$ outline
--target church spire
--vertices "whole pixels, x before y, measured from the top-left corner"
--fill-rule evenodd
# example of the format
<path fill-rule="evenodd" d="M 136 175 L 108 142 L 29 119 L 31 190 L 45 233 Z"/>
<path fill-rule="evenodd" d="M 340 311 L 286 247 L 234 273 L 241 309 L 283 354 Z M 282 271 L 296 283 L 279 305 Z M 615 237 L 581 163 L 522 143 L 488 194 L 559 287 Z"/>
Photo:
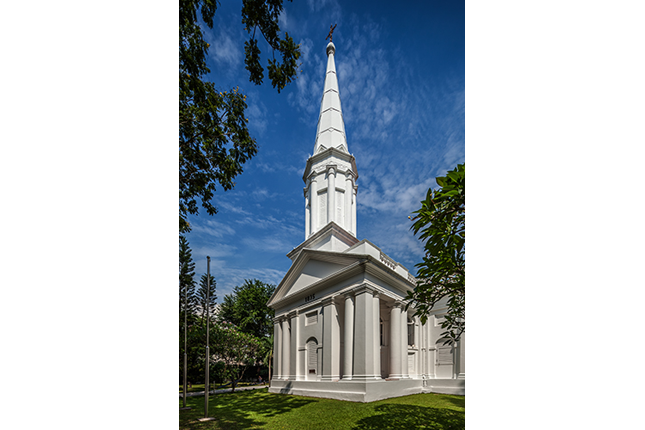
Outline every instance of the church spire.
<path fill-rule="evenodd" d="M 345 130 L 339 94 L 338 83 L 336 72 L 334 56 L 335 52 L 335 45 L 330 41 L 326 48 L 326 52 L 328 57 L 324 88 L 317 128 L 316 138 L 314 150 L 314 154 L 326 149 L 333 147 L 338 149 L 344 152 L 349 153 L 346 139 Z"/>
<path fill-rule="evenodd" d="M 328 59 L 323 95 L 317 129 L 314 153 L 309 158 L 303 175 L 305 203 L 305 239 L 312 238 L 318 231 L 339 228 L 355 238 L 356 234 L 356 198 L 358 174 L 354 157 L 349 153 L 346 140 L 344 123 L 341 109 L 334 57 L 335 45 L 330 41 L 326 48 Z M 332 27 L 328 37 L 331 39 Z"/>

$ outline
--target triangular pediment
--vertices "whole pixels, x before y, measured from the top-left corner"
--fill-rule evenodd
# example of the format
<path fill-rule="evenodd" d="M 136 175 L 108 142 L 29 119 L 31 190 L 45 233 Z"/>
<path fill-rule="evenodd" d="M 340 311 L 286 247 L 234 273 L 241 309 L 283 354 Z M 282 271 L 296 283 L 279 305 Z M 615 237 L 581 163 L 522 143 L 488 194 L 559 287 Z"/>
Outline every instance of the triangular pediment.
<path fill-rule="evenodd" d="M 356 267 L 362 262 L 364 262 L 366 256 L 346 253 L 304 249 L 298 254 L 289 270 L 275 291 L 268 303 L 269 306 L 283 299 L 300 294 L 306 289 L 311 290 L 312 286 L 323 284 L 325 280 L 338 277 L 350 276 L 352 269 Z"/>
<path fill-rule="evenodd" d="M 340 264 L 327 261 L 323 261 L 315 259 L 309 259 L 305 264 L 300 273 L 295 278 L 291 287 L 288 292 L 285 293 L 285 297 L 295 293 L 341 270 L 347 266 L 347 264 Z"/>
<path fill-rule="evenodd" d="M 287 255 L 291 260 L 295 261 L 299 253 L 304 249 L 309 249 L 329 251 L 342 252 L 359 243 L 358 239 L 355 236 L 332 221 L 329 223 L 291 251 Z"/>

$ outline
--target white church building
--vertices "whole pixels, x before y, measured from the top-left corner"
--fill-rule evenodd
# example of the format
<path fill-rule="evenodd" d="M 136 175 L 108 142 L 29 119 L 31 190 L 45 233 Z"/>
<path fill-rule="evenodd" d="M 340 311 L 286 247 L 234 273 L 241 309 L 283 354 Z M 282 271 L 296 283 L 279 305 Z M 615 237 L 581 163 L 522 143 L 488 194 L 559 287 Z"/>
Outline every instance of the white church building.
<path fill-rule="evenodd" d="M 326 75 L 313 154 L 307 161 L 303 177 L 305 202 L 305 240 L 288 254 L 293 263 L 267 304 L 275 310 L 274 329 L 274 368 L 269 392 L 293 394 L 365 402 L 424 392 L 465 394 L 465 357 L 464 336 L 456 346 L 444 346 L 440 341 L 442 316 L 446 311 L 445 305 L 436 307 L 426 324 L 421 324 L 412 307 L 406 310 L 405 295 L 415 287 L 415 279 L 404 266 L 394 261 L 368 240 L 357 240 L 356 235 L 357 168 L 355 159 L 349 152 L 345 132 L 334 59 L 335 47 L 331 42 L 326 46 L 327 60 Z"/>

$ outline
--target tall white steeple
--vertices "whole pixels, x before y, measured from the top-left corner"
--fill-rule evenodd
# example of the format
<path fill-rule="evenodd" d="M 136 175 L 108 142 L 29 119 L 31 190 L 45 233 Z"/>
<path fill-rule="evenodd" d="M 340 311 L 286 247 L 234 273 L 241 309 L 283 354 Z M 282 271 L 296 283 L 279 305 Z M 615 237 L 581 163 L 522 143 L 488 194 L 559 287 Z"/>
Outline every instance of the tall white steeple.
<path fill-rule="evenodd" d="M 314 154 L 325 149 L 333 147 L 348 153 L 345 131 L 338 86 L 334 56 L 335 52 L 335 48 L 334 44 L 330 42 L 326 48 L 328 59 L 323 94 L 318 122 L 315 145 L 314 150 Z"/>
<path fill-rule="evenodd" d="M 313 155 L 308 158 L 303 178 L 305 185 L 305 240 L 332 222 L 356 238 L 356 180 L 358 176 L 354 157 L 349 152 L 346 138 L 339 94 L 339 90 L 334 57 L 336 47 L 330 42 L 326 48 L 328 59 L 324 87 Z"/>

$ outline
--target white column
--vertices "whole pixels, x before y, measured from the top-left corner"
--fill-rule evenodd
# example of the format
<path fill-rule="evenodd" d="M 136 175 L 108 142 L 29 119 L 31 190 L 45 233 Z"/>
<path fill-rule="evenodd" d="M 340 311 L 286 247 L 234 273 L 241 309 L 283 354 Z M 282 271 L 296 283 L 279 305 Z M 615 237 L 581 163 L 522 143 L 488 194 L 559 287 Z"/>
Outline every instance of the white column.
<path fill-rule="evenodd" d="M 373 308 L 373 327 L 372 331 L 374 340 L 373 339 L 374 345 L 373 353 L 374 359 L 374 368 L 378 379 L 381 379 L 381 358 L 380 335 L 380 301 L 378 292 L 374 292 L 372 300 Z"/>
<path fill-rule="evenodd" d="M 335 181 L 336 171 L 335 167 L 328 167 L 327 180 L 328 181 L 327 188 L 327 196 L 328 200 L 327 211 L 327 223 L 334 221 L 338 223 L 335 216 L 336 210 L 336 201 Z"/>
<path fill-rule="evenodd" d="M 297 369 L 298 339 L 297 341 L 298 333 L 298 311 L 292 311 L 289 315 L 291 331 L 290 342 L 290 363 L 289 380 L 297 380 Z"/>
<path fill-rule="evenodd" d="M 305 190 L 305 241 L 309 237 L 311 230 L 310 220 L 311 206 L 310 204 L 311 200 L 311 187 L 309 183 Z"/>
<path fill-rule="evenodd" d="M 420 320 L 418 316 L 413 316 L 414 330 L 414 343 L 418 352 L 415 352 L 414 369 L 415 378 L 419 378 L 422 374 L 421 363 L 421 327 Z"/>
<path fill-rule="evenodd" d="M 373 290 L 368 286 L 364 285 L 355 289 L 355 336 L 354 351 L 353 380 L 371 380 L 380 379 L 380 373 L 377 375 L 373 356 L 374 352 L 374 340 L 373 295 Z"/>
<path fill-rule="evenodd" d="M 335 302 L 333 298 L 323 299 L 323 369 L 322 380 L 332 381 L 340 379 L 340 327 L 338 319 L 338 313 Z"/>
<path fill-rule="evenodd" d="M 427 362 L 428 364 L 428 377 L 433 380 L 436 376 L 435 370 L 436 368 L 436 346 L 435 325 L 436 321 L 435 316 L 429 316 L 427 323 L 428 328 L 427 332 L 428 352 Z"/>
<path fill-rule="evenodd" d="M 427 324 L 421 324 L 421 355 L 420 357 L 421 367 L 420 371 L 424 378 L 424 380 L 428 372 L 427 371 L 427 357 L 428 353 L 427 348 L 427 338 L 426 334 L 427 330 Z"/>
<path fill-rule="evenodd" d="M 345 302 L 344 333 L 344 355 L 343 380 L 352 380 L 353 351 L 354 335 L 354 298 L 352 294 L 347 294 L 345 297 Z"/>
<path fill-rule="evenodd" d="M 401 356 L 402 354 L 400 337 L 401 333 L 401 308 L 402 304 L 396 301 L 391 310 L 390 317 L 390 338 L 389 342 L 390 352 L 390 367 L 389 378 L 401 378 Z"/>
<path fill-rule="evenodd" d="M 401 365 L 402 363 L 401 370 L 402 378 L 409 378 L 409 373 L 408 366 L 409 368 L 408 359 L 408 325 L 407 327 L 408 319 L 408 311 L 403 307 L 401 314 L 401 332 L 402 330 L 401 339 L 402 356 Z"/>
<path fill-rule="evenodd" d="M 357 187 L 355 184 L 353 187 L 353 200 L 351 212 L 352 214 L 352 231 L 351 231 L 356 237 L 357 233 L 356 212 L 357 202 L 356 198 L 357 194 Z"/>
<path fill-rule="evenodd" d="M 457 379 L 465 379 L 465 333 L 462 333 L 459 340 L 458 345 L 458 372 Z"/>
<path fill-rule="evenodd" d="M 281 323 L 279 318 L 274 318 L 274 349 L 273 366 L 274 366 L 272 378 L 275 379 L 281 379 L 282 371 L 281 353 L 282 349 L 282 332 Z"/>
<path fill-rule="evenodd" d="M 344 197 L 345 195 L 344 210 L 344 223 L 343 228 L 349 232 L 353 231 L 352 230 L 352 207 L 353 187 L 351 174 L 349 171 L 346 173 L 345 184 L 345 190 Z"/>
<path fill-rule="evenodd" d="M 290 372 L 290 340 L 289 319 L 285 317 L 282 321 L 282 379 L 288 379 Z"/>
<path fill-rule="evenodd" d="M 311 229 L 309 235 L 314 234 L 318 229 L 318 218 L 319 208 L 317 176 L 314 173 L 311 177 L 310 192 L 310 206 L 311 222 L 310 227 Z"/>

